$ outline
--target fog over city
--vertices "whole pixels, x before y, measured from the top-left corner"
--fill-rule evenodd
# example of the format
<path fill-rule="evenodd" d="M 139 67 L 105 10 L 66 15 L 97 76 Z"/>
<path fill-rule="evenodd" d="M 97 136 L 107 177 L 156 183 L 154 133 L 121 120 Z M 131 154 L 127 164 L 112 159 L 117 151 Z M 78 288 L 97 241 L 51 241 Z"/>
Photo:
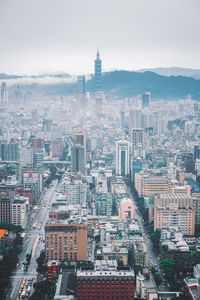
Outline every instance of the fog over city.
<path fill-rule="evenodd" d="M 200 46 L 200 2 L 196 0 L 114 0 L 107 1 L 85 0 L 41 0 L 8 0 L 0 2 L 0 235 L 0 299 L 5 300 L 62 300 L 200 300 L 200 64 L 199 60 Z"/>
<path fill-rule="evenodd" d="M 1 72 L 11 74 L 22 74 L 35 75 L 45 72 L 64 72 L 75 74 L 83 74 L 94 73 L 90 62 L 98 45 L 104 56 L 104 63 L 103 70 L 108 71 L 116 69 L 138 70 L 142 68 L 175 66 L 200 69 L 199 55 L 200 49 L 200 22 L 199 18 L 200 2 L 196 0 L 124 0 L 103 0 L 99 1 L 95 0 L 58 0 L 33 0 L 9 0 L 0 2 L 0 28 L 1 42 L 0 49 L 1 53 L 0 58 Z"/>

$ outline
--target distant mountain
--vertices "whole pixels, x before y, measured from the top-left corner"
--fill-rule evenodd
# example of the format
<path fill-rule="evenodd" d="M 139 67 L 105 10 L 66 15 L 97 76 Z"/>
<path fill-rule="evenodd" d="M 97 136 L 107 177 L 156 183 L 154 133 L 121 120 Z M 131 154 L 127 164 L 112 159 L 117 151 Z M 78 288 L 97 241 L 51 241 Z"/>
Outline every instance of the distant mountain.
<path fill-rule="evenodd" d="M 14 79 L 21 78 L 24 76 L 13 75 L 9 75 L 4 73 L 0 73 L 0 80 Z"/>
<path fill-rule="evenodd" d="M 163 99 L 175 99 L 186 98 L 189 93 L 193 99 L 200 100 L 200 80 L 197 80 L 191 77 L 179 76 L 163 76 L 149 71 L 143 72 L 121 71 L 104 72 L 102 80 L 103 82 L 103 88 L 108 98 L 119 98 L 132 97 L 147 92 L 147 91 L 151 92 L 152 99 L 156 100 Z M 35 93 L 40 93 L 45 95 L 56 96 L 73 95 L 76 84 L 76 77 L 70 75 L 66 73 L 67 74 L 63 74 L 32 76 L 24 76 L 26 77 L 4 74 L 0 74 L 0 80 L 5 80 L 11 93 L 16 85 L 20 85 L 23 94 L 30 90 Z M 93 94 L 94 90 L 94 79 L 91 74 L 86 82 L 86 90 Z"/>
<path fill-rule="evenodd" d="M 104 90 L 109 97 L 119 97 L 117 98 L 126 97 L 131 97 L 136 95 L 141 94 L 147 91 L 151 92 L 152 98 L 155 99 L 173 99 L 186 98 L 189 93 L 192 97 L 194 99 L 200 100 L 200 80 L 197 80 L 191 77 L 176 76 L 172 76 L 168 77 L 159 75 L 153 72 L 146 72 L 142 73 L 138 72 L 122 71 L 112 71 L 104 74 L 103 79 L 103 84 Z M 93 83 L 93 79 L 92 81 L 87 83 L 89 86 L 89 90 L 91 90 Z"/>
<path fill-rule="evenodd" d="M 163 68 L 165 67 L 161 67 L 159 68 L 142 69 L 137 71 L 142 73 L 148 71 L 154 72 L 160 75 L 167 76 L 181 76 L 192 77 L 196 79 L 200 79 L 200 70 L 198 69 L 192 69 L 176 67 L 169 67 Z"/>

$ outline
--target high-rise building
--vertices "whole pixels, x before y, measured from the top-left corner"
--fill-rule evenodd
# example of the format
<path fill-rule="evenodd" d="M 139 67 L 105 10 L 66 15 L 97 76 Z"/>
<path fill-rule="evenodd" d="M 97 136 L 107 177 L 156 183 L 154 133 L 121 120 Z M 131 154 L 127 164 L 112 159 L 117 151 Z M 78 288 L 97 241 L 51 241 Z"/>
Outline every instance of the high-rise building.
<path fill-rule="evenodd" d="M 196 161 L 196 159 L 200 159 L 200 147 L 196 145 L 194 147 L 194 161 Z"/>
<path fill-rule="evenodd" d="M 96 113 L 102 113 L 102 92 L 98 91 L 100 92 L 96 92 L 95 95 L 96 109 Z"/>
<path fill-rule="evenodd" d="M 195 166 L 195 170 L 198 177 L 200 174 L 200 159 L 196 159 Z"/>
<path fill-rule="evenodd" d="M 86 150 L 86 132 L 84 131 L 80 132 L 78 132 L 74 133 L 73 137 L 74 141 L 74 145 L 79 144 L 85 148 Z"/>
<path fill-rule="evenodd" d="M 19 152 L 18 143 L 2 143 L 1 146 L 1 157 L 2 161 L 18 161 L 19 159 Z"/>
<path fill-rule="evenodd" d="M 184 208 L 180 208 L 178 207 L 178 203 L 170 203 L 168 207 L 162 208 L 164 207 L 158 207 L 154 209 L 154 230 L 159 229 L 165 228 L 169 228 L 169 226 L 178 227 L 183 233 L 184 234 L 190 235 L 194 235 L 195 229 L 195 209 L 190 208 L 188 207 Z"/>
<path fill-rule="evenodd" d="M 94 71 L 94 79 L 95 83 L 94 90 L 95 93 L 101 91 L 102 91 L 102 60 L 101 62 L 99 51 L 97 51 L 95 62 Z"/>
<path fill-rule="evenodd" d="M 33 164 L 34 168 L 38 169 L 39 170 L 43 170 L 44 159 L 44 155 L 43 151 L 36 151 L 38 152 L 34 152 L 33 155 Z"/>
<path fill-rule="evenodd" d="M 129 169 L 130 151 L 130 146 L 128 141 L 124 140 L 120 140 L 116 142 L 116 173 L 122 176 L 125 176 L 129 174 Z"/>
<path fill-rule="evenodd" d="M 42 123 L 42 128 L 44 132 L 50 132 L 51 131 L 52 121 L 51 119 L 44 119 Z"/>
<path fill-rule="evenodd" d="M 33 203 L 37 203 L 37 202 L 39 199 L 40 194 L 42 190 L 42 174 L 38 172 L 28 171 L 24 171 L 22 175 L 23 189 L 26 190 L 28 190 L 27 189 L 32 191 L 32 199 Z"/>
<path fill-rule="evenodd" d="M 82 109 L 86 108 L 87 104 L 87 99 L 85 93 L 85 77 L 84 75 L 80 75 L 79 77 L 78 75 L 77 84 L 77 99 L 79 107 L 84 108 Z"/>
<path fill-rule="evenodd" d="M 142 117 L 141 110 L 137 109 L 133 110 L 130 110 L 129 113 L 129 127 L 130 133 L 132 129 L 141 128 L 142 126 Z"/>
<path fill-rule="evenodd" d="M 138 158 L 133 159 L 131 167 L 132 167 L 131 173 L 132 175 L 131 174 L 131 179 L 134 185 L 135 185 L 135 175 L 136 173 L 140 173 L 142 170 L 142 160 L 139 156 Z"/>
<path fill-rule="evenodd" d="M 151 95 L 150 92 L 146 92 L 146 93 L 142 95 L 142 108 L 149 107 L 150 99 Z"/>
<path fill-rule="evenodd" d="M 34 148 L 44 148 L 45 141 L 43 140 L 45 139 L 36 138 L 32 138 L 32 142 L 31 140 L 32 146 Z"/>
<path fill-rule="evenodd" d="M 38 171 L 39 178 L 40 184 L 39 183 L 40 189 L 40 193 L 42 190 L 43 184 L 44 168 L 44 155 L 43 151 L 39 150 L 39 151 L 33 153 L 33 165 L 34 169 Z"/>
<path fill-rule="evenodd" d="M 117 260 L 103 260 L 99 261 L 96 261 L 93 269 L 86 270 L 82 269 L 77 270 L 77 291 L 76 300 L 100 300 L 104 299 L 111 300 L 124 299 L 128 300 L 131 299 L 135 299 L 134 293 L 135 279 L 135 275 L 133 270 L 121 270 L 117 265 Z"/>
<path fill-rule="evenodd" d="M 22 144 L 21 146 L 20 144 L 20 162 L 21 166 L 25 167 L 26 166 L 30 166 L 31 168 L 33 161 L 33 147 L 32 149 L 31 145 L 26 144 Z"/>
<path fill-rule="evenodd" d="M 0 197 L 0 223 L 6 223 L 10 224 L 12 221 L 12 200 L 9 198 L 8 198 L 6 194 L 1 194 Z"/>
<path fill-rule="evenodd" d="M 85 151 L 84 146 L 79 145 L 81 144 L 76 144 L 76 145 L 72 147 L 71 158 L 71 166 L 72 172 L 76 172 L 74 173 L 81 172 L 83 175 L 85 172 Z"/>
<path fill-rule="evenodd" d="M 87 185 L 80 180 L 77 180 L 63 179 L 59 187 L 59 192 L 67 195 L 67 204 L 81 204 L 85 202 L 86 202 L 87 189 Z"/>
<path fill-rule="evenodd" d="M 178 204 L 179 209 L 180 208 L 191 207 L 191 208 L 193 207 L 193 203 L 192 199 L 189 195 L 185 193 L 186 194 L 159 194 L 154 196 L 154 207 L 164 207 L 162 208 L 168 207 L 172 203 Z"/>
<path fill-rule="evenodd" d="M 48 260 L 71 261 L 86 261 L 87 257 L 87 225 L 82 223 L 76 223 L 76 221 L 62 220 L 64 221 L 58 220 L 60 221 L 48 221 L 45 226 L 45 238 L 46 244 L 45 242 L 46 257 Z"/>
<path fill-rule="evenodd" d="M 61 138 L 57 138 L 51 142 L 51 151 L 52 157 L 59 157 L 57 158 L 61 159 L 63 155 L 63 150 L 64 146 L 63 139 Z"/>
<path fill-rule="evenodd" d="M 135 173 L 135 188 L 140 196 L 151 196 L 157 194 L 166 194 L 171 192 L 171 178 L 167 176 L 164 175 L 160 176 L 152 174 L 143 174 L 145 173 L 141 171 L 140 173 Z"/>
<path fill-rule="evenodd" d="M 14 92 L 15 96 L 15 101 L 17 104 L 21 104 L 22 94 L 21 95 L 21 90 L 20 86 L 17 86 L 15 90 L 15 94 Z"/>
<path fill-rule="evenodd" d="M 132 151 L 133 157 L 144 157 L 144 134 L 143 129 L 139 128 L 133 128 L 132 131 L 131 139 L 132 147 Z"/>
<path fill-rule="evenodd" d="M 6 100 L 6 82 L 2 82 L 1 89 L 1 100 L 2 102 L 6 102 L 7 98 Z"/>
<path fill-rule="evenodd" d="M 80 131 L 82 132 L 78 132 L 74 133 L 73 137 L 74 143 L 74 145 L 77 145 L 78 144 L 84 147 L 84 157 L 86 162 L 86 132 L 84 131 Z"/>
<path fill-rule="evenodd" d="M 22 196 L 15 196 L 14 200 L 12 204 L 12 224 L 19 226 L 20 226 L 24 229 L 26 227 L 28 219 L 29 205 L 29 199 Z"/>

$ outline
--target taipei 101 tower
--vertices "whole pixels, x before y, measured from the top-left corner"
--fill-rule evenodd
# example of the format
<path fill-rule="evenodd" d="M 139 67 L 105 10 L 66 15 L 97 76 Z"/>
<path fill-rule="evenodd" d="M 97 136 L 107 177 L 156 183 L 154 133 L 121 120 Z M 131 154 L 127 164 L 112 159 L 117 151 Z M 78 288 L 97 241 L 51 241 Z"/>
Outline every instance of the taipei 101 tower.
<path fill-rule="evenodd" d="M 102 90 L 102 62 L 100 58 L 99 50 L 98 49 L 96 56 L 94 68 L 94 76 L 95 74 L 94 82 L 95 80 L 94 85 L 94 90 L 95 94 L 97 92 L 101 92 Z"/>

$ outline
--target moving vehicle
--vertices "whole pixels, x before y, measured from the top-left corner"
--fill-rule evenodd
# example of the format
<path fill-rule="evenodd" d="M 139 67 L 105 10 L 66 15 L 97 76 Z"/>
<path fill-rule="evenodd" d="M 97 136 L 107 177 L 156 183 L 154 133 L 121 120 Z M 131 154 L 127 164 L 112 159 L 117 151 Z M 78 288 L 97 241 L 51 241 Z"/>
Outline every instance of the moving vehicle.
<path fill-rule="evenodd" d="M 26 290 L 24 289 L 21 295 L 21 299 L 24 299 L 26 296 Z"/>

